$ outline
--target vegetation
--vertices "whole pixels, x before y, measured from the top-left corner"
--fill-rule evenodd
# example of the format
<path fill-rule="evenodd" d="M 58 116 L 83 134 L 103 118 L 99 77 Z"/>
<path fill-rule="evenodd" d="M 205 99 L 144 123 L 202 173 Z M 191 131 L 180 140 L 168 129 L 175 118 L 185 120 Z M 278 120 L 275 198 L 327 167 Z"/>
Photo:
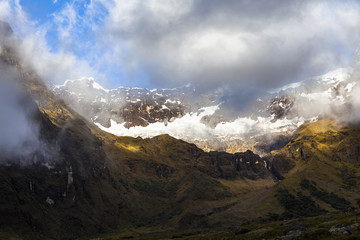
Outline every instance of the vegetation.
<path fill-rule="evenodd" d="M 146 180 L 145 181 L 137 179 L 136 179 L 134 185 L 133 183 L 133 188 L 138 191 L 148 195 L 154 195 L 160 197 L 170 197 L 175 196 L 178 189 L 179 183 L 175 180 L 166 181 L 162 181 L 160 180 L 156 181 L 150 178 Z"/>
<path fill-rule="evenodd" d="M 350 169 L 346 166 L 345 166 L 341 168 L 341 175 L 340 175 L 343 182 L 344 186 L 346 189 L 350 189 L 357 185 L 356 178 L 356 171 L 354 169 Z"/>
<path fill-rule="evenodd" d="M 301 216 L 315 216 L 320 215 L 325 213 L 326 211 L 322 209 L 309 197 L 304 195 L 300 192 L 297 192 L 297 198 L 286 189 L 282 188 L 277 191 L 277 192 L 276 196 L 281 205 L 285 208 L 286 212 L 282 215 L 286 218 L 291 218 Z"/>
<path fill-rule="evenodd" d="M 322 189 L 318 189 L 318 188 L 314 186 L 316 185 L 313 181 L 313 183 L 306 179 L 303 179 L 300 184 L 302 188 L 309 190 L 309 191 L 312 196 L 316 197 L 325 202 L 329 204 L 334 208 L 340 210 L 344 210 L 348 209 L 351 205 L 350 202 L 345 199 L 341 197 L 340 197 L 332 192 L 330 193 Z"/>
<path fill-rule="evenodd" d="M 330 229 L 336 226 L 355 226 L 360 220 L 360 216 L 355 213 L 343 213 L 335 215 L 330 214 L 314 217 L 297 218 L 289 220 L 275 221 L 260 224 L 240 225 L 237 227 L 224 230 L 211 230 L 193 231 L 160 232 L 156 229 L 147 228 L 129 229 L 120 232 L 99 236 L 97 238 L 93 238 L 90 240 L 116 240 L 125 239 L 144 240 L 167 239 L 179 239 L 196 240 L 200 239 L 213 240 L 228 239 L 237 240 L 235 239 L 243 240 L 264 239 L 268 240 L 273 239 L 289 239 L 306 240 L 310 239 L 323 240 L 341 239 L 348 240 L 354 240 L 359 238 L 360 234 L 360 227 L 354 227 L 349 233 L 339 235 L 331 233 Z M 297 228 L 297 231 L 292 232 L 290 231 Z M 293 234 L 298 234 L 295 238 Z"/>

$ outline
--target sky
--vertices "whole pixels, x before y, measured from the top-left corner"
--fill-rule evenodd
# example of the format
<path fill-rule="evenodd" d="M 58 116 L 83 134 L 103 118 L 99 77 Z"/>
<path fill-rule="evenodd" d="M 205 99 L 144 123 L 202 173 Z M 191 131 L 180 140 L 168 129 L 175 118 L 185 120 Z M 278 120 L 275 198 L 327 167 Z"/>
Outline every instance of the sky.
<path fill-rule="evenodd" d="M 190 83 L 201 93 L 215 92 L 221 95 L 223 101 L 236 108 L 240 108 L 265 92 L 305 78 L 322 74 L 337 68 L 350 66 L 354 63 L 360 39 L 360 1 L 310 0 L 283 1 L 279 0 L 260 0 L 256 1 L 242 0 L 68 0 L 0 0 L 0 19 L 9 22 L 17 36 L 23 40 L 21 51 L 43 78 L 54 84 L 60 84 L 69 79 L 91 76 L 106 88 L 112 88 L 120 86 L 132 86 L 154 88 L 169 88 L 183 86 Z"/>

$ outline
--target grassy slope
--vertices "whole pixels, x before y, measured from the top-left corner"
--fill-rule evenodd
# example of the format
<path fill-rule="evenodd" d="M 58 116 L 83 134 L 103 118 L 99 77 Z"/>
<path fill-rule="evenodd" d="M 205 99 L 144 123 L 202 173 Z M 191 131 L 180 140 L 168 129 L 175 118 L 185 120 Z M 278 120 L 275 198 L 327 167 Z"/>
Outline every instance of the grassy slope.
<path fill-rule="evenodd" d="M 325 215 L 314 217 L 310 217 L 285 221 L 274 221 L 261 224 L 243 225 L 242 228 L 245 232 L 239 233 L 237 229 L 230 229 L 218 231 L 216 230 L 211 231 L 167 232 L 157 232 L 153 229 L 149 228 L 127 229 L 127 230 L 97 237 L 90 240 L 114 240 L 127 239 L 142 240 L 175 239 L 198 240 L 214 240 L 229 239 L 233 240 L 237 239 L 242 240 L 265 239 L 265 240 L 276 239 L 282 239 L 281 237 L 285 236 L 289 227 L 300 224 L 306 228 L 301 235 L 293 239 L 302 240 L 312 239 L 321 240 L 341 239 L 348 240 L 354 240 L 359 238 L 360 234 L 360 227 L 357 228 L 351 231 L 351 234 L 347 235 L 333 235 L 328 231 L 334 226 L 340 224 L 347 226 L 360 222 L 360 215 L 355 213 L 343 213 L 335 215 Z"/>
<path fill-rule="evenodd" d="M 98 239 L 125 239 L 131 236 L 137 239 L 168 239 L 172 238 L 185 239 L 221 239 L 225 238 L 232 239 L 272 239 L 278 236 L 283 236 L 288 225 L 275 220 L 268 223 L 259 224 L 259 220 L 267 218 L 270 214 L 277 214 L 281 217 L 285 210 L 276 197 L 277 191 L 285 188 L 295 196 L 299 191 L 310 198 L 321 208 L 333 214 L 316 217 L 306 217 L 299 220 L 287 221 L 296 223 L 300 221 L 306 224 L 307 229 L 298 239 L 356 239 L 360 234 L 360 229 L 354 230 L 351 235 L 340 237 L 329 234 L 329 228 L 339 223 L 350 224 L 360 222 L 359 214 L 351 213 L 345 213 L 333 207 L 322 199 L 312 194 L 307 188 L 301 187 L 301 181 L 306 179 L 317 188 L 328 193 L 332 193 L 349 201 L 352 207 L 358 207 L 358 199 L 360 199 L 359 174 L 359 168 L 360 130 L 358 126 L 345 126 L 332 120 L 322 120 L 315 123 L 308 123 L 301 126 L 290 143 L 282 149 L 271 153 L 274 159 L 279 158 L 294 162 L 295 167 L 286 173 L 282 173 L 286 178 L 276 184 L 268 180 L 219 180 L 223 185 L 228 187 L 233 194 L 233 203 L 228 203 L 228 207 L 207 217 L 208 222 L 213 226 L 230 227 L 230 230 L 215 231 L 216 227 L 210 232 L 204 230 L 199 232 L 155 233 L 167 229 L 151 228 L 145 228 L 131 229 L 104 236 Z M 232 227 L 241 226 L 245 226 L 251 232 L 244 234 L 236 235 Z M 345 166 L 351 173 L 353 181 L 347 181 L 343 170 Z"/>
<path fill-rule="evenodd" d="M 309 190 L 300 186 L 300 182 L 305 179 L 313 182 L 317 188 L 336 195 L 349 201 L 353 207 L 358 207 L 357 201 L 360 197 L 359 177 L 360 173 L 359 148 L 360 150 L 360 130 L 358 126 L 343 127 L 343 125 L 332 120 L 322 120 L 315 123 L 307 123 L 302 125 L 298 130 L 293 140 L 286 145 L 283 149 L 272 152 L 275 158 L 280 156 L 295 162 L 295 167 L 289 172 L 284 174 L 285 178 L 276 185 L 269 194 L 267 199 L 264 203 L 265 207 L 261 206 L 257 209 L 264 214 L 269 212 L 268 206 L 274 201 L 273 197 L 279 189 L 284 188 L 288 189 L 291 193 L 295 194 L 299 192 L 311 197 L 320 207 L 328 211 L 335 211 L 335 209 L 327 203 L 310 193 Z M 348 168 L 353 181 L 349 185 L 344 174 L 344 168 Z M 284 209 L 278 209 L 274 212 L 280 214 Z"/>

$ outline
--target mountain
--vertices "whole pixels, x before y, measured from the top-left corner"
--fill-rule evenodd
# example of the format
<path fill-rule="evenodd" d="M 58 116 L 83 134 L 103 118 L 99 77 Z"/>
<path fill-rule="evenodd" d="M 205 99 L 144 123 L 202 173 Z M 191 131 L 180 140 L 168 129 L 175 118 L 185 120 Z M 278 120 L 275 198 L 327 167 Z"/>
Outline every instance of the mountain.
<path fill-rule="evenodd" d="M 72 109 L 67 102 L 48 89 L 41 79 L 21 57 L 16 45 L 20 42 L 11 33 L 1 41 L 0 63 L 1 75 L 0 82 L 2 91 L 0 95 L 2 115 L 0 127 L 2 132 L 0 140 L 0 159 L 0 239 L 61 239 L 92 238 L 102 236 L 106 239 L 137 238 L 156 238 L 158 232 L 166 234 L 161 238 L 186 238 L 186 234 L 194 232 L 201 234 L 216 230 L 220 231 L 215 239 L 231 234 L 241 239 L 243 235 L 237 230 L 239 226 L 260 224 L 265 222 L 316 216 L 329 212 L 350 210 L 359 206 L 359 174 L 360 125 L 327 119 L 302 124 L 287 142 L 284 147 L 280 147 L 263 157 L 249 151 L 232 154 L 224 152 L 205 152 L 194 145 L 167 135 L 161 135 L 151 138 L 117 136 L 101 130 L 98 126 Z M 247 230 L 256 240 L 272 229 L 257 231 L 251 228 Z M 216 108 L 204 108 L 192 117 L 204 118 Z M 283 233 L 276 232 L 268 238 L 282 237 Z M 348 224 L 355 224 L 356 218 L 351 218 Z M 190 115 L 186 115 L 176 120 L 172 124 Z M 307 237 L 303 229 L 300 233 Z"/>
<path fill-rule="evenodd" d="M 292 119 L 299 117 L 306 119 L 317 119 L 322 116 L 326 117 L 329 113 L 334 114 L 345 105 L 349 104 L 353 88 L 356 86 L 356 80 L 352 77 L 354 70 L 351 68 L 339 68 L 323 75 L 303 80 L 303 81 L 290 84 L 278 89 L 274 89 L 271 93 L 276 95 L 272 98 L 268 107 L 270 114 L 274 116 L 274 119 L 280 119 L 286 117 Z M 331 112 L 328 108 L 334 108 Z"/>
<path fill-rule="evenodd" d="M 217 94 L 203 95 L 198 95 L 196 90 L 190 86 L 174 89 L 160 89 L 128 88 L 122 87 L 110 90 L 105 89 L 91 78 L 84 78 L 65 82 L 64 84 L 53 87 L 53 93 L 69 103 L 71 107 L 80 113 L 103 130 L 119 136 L 127 136 L 147 138 L 163 134 L 168 134 L 176 138 L 195 144 L 200 148 L 206 151 L 216 150 L 232 153 L 249 150 L 264 156 L 272 150 L 279 149 L 287 143 L 298 126 L 305 122 L 312 122 L 325 117 L 336 117 L 344 114 L 350 106 L 350 95 L 356 83 L 351 77 L 353 68 L 340 68 L 323 75 L 303 80 L 266 93 L 254 103 L 253 111 L 245 115 L 233 118 L 224 118 L 224 107 Z"/>
<path fill-rule="evenodd" d="M 161 232 L 158 228 L 143 229 L 137 228 L 104 235 L 102 239 L 119 239 L 123 238 L 146 239 L 222 239 L 333 239 L 355 239 L 359 237 L 360 233 L 359 215 L 360 211 L 360 195 L 359 178 L 360 174 L 359 151 L 360 126 L 358 124 L 352 125 L 344 125 L 334 120 L 327 119 L 304 124 L 296 131 L 294 136 L 288 144 L 280 150 L 274 151 L 262 159 L 258 159 L 254 164 L 261 164 L 261 160 L 271 164 L 268 168 L 279 181 L 274 182 L 265 177 L 254 180 L 243 178 L 228 178 L 220 181 L 233 195 L 227 199 L 218 199 L 218 202 L 227 202 L 226 206 L 213 205 L 212 209 L 207 211 L 197 203 L 191 214 L 185 215 L 189 222 L 186 226 L 186 232 L 178 231 Z M 231 154 L 224 153 L 220 159 L 231 158 Z M 237 163 L 236 158 L 231 165 L 220 167 L 224 170 Z M 208 206 L 215 202 L 207 202 Z"/>
<path fill-rule="evenodd" d="M 181 89 L 172 89 L 162 90 L 154 89 L 152 90 L 140 88 L 129 88 L 121 87 L 109 90 L 105 89 L 97 83 L 90 77 L 71 81 L 69 80 L 62 85 L 55 86 L 53 89 L 54 93 L 68 102 L 84 116 L 90 120 L 110 128 L 112 120 L 118 123 L 123 123 L 126 128 L 137 126 L 146 126 L 152 123 L 161 122 L 165 124 L 183 116 L 190 108 L 187 104 L 184 92 L 190 90 L 189 86 Z"/>
<path fill-rule="evenodd" d="M 202 220 L 202 213 L 194 219 L 190 216 L 198 215 L 198 211 L 210 214 L 217 209 L 227 208 L 236 202 L 230 187 L 221 180 L 230 179 L 268 180 L 273 184 L 277 177 L 268 169 L 269 163 L 262 161 L 260 157 L 249 151 L 233 155 L 215 152 L 205 153 L 194 145 L 163 135 L 149 139 L 118 137 L 102 131 L 73 110 L 62 100 L 49 91 L 41 79 L 26 62 L 22 61 L 12 41 L 4 41 L 1 48 L 0 64 L 7 74 L 2 76 L 1 81 L 2 86 L 11 85 L 6 90 L 15 89 L 16 94 L 24 105 L 14 104 L 13 108 L 20 112 L 16 116 L 25 115 L 24 122 L 32 129 L 35 138 L 24 139 L 16 135 L 10 137 L 18 139 L 16 149 L 22 149 L 30 145 L 29 151 L 23 154 L 6 147 L 6 139 L 1 142 L 1 150 L 9 153 L 0 157 L 0 189 L 2 197 L 0 201 L 0 230 L 2 238 L 15 237 L 29 239 L 72 239 L 129 227 L 152 226 L 160 225 L 167 229 L 180 229 L 209 226 Z M 2 131 L 9 127 L 15 133 L 18 126 L 8 122 L 6 126 L 2 126 Z M 14 122 L 12 111 L 4 111 L 2 116 L 7 116 Z M 7 95 L 2 95 L 2 102 L 9 100 Z"/>

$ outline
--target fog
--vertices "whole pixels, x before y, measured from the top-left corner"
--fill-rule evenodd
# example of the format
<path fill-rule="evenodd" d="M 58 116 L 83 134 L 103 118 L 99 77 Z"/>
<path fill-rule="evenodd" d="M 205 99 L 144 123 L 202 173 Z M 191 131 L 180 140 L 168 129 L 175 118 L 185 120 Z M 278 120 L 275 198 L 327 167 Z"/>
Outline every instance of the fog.
<path fill-rule="evenodd" d="M 24 92 L 21 92 L 16 84 L 18 80 L 15 70 L 11 68 L 0 60 L 0 107 L 1 111 L 0 120 L 0 147 L 1 155 L 0 159 L 5 160 L 13 157 L 20 158 L 24 158 L 32 156 L 38 149 L 40 144 L 39 135 L 39 124 L 33 121 L 36 105 L 29 102 L 29 97 L 26 96 Z"/>
<path fill-rule="evenodd" d="M 58 152 L 55 146 L 50 147 L 51 143 L 42 139 L 40 135 L 41 127 L 40 112 L 35 101 L 29 94 L 27 90 L 23 88 L 22 82 L 24 74 L 21 74 L 18 68 L 18 64 L 24 66 L 24 62 L 16 57 L 20 40 L 14 36 L 10 27 L 7 23 L 0 22 L 0 112 L 0 164 L 15 164 L 26 165 L 36 163 L 50 163 L 56 161 Z"/>

